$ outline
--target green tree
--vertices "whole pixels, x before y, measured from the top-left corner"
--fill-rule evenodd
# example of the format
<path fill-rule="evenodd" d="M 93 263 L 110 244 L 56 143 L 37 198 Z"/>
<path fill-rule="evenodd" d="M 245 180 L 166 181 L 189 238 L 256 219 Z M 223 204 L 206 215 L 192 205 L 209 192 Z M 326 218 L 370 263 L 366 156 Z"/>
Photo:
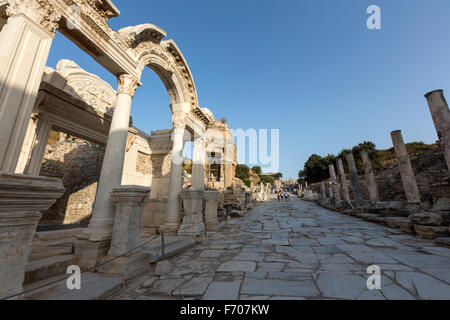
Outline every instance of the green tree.
<path fill-rule="evenodd" d="M 242 165 L 240 164 L 236 166 L 236 172 L 235 176 L 243 181 L 248 180 L 249 180 L 250 176 L 250 168 L 246 165 Z"/>
<path fill-rule="evenodd" d="M 260 180 L 261 178 L 261 182 L 266 183 L 274 184 L 272 183 L 276 180 L 273 177 L 265 175 L 261 175 Z"/>
<path fill-rule="evenodd" d="M 362 152 L 364 149 L 367 153 L 371 162 L 372 166 L 374 170 L 379 170 L 381 167 L 381 153 L 377 150 L 376 146 L 373 142 L 365 141 L 354 147 L 352 150 L 354 156 L 357 169 L 359 174 L 364 174 L 364 168 L 362 160 Z"/>
<path fill-rule="evenodd" d="M 283 174 L 281 173 L 277 173 L 273 175 L 274 179 L 277 180 L 281 179 L 283 176 Z"/>
<path fill-rule="evenodd" d="M 261 176 L 262 172 L 262 168 L 259 166 L 254 166 L 251 170 L 259 176 Z"/>

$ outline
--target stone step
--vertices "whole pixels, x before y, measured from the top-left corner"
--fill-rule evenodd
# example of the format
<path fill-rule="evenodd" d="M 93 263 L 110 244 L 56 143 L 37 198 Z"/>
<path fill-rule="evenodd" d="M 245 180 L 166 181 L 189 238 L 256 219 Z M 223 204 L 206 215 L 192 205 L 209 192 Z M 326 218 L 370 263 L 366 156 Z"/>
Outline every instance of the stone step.
<path fill-rule="evenodd" d="M 64 243 L 49 246 L 43 245 L 33 245 L 31 252 L 29 256 L 28 261 L 34 261 L 52 257 L 70 254 L 74 253 L 73 252 L 73 242 L 66 242 Z"/>
<path fill-rule="evenodd" d="M 197 242 L 193 238 L 175 237 L 171 237 L 165 236 L 165 257 L 166 259 L 170 258 L 195 246 Z M 161 258 L 161 240 L 159 237 L 143 247 L 141 251 L 150 255 L 150 262 L 154 263 L 158 262 Z"/>
<path fill-rule="evenodd" d="M 82 228 L 73 228 L 75 229 L 61 230 L 53 231 L 37 232 L 35 237 L 39 240 L 42 241 L 48 241 L 66 239 L 74 238 L 77 235 L 81 233 L 84 229 Z"/>
<path fill-rule="evenodd" d="M 28 284 L 37 281 L 41 280 L 66 273 L 67 269 L 70 265 L 74 264 L 75 258 L 73 254 L 66 254 L 68 255 L 55 256 L 37 260 L 28 262 L 28 263 L 25 269 L 25 277 L 24 284 Z"/>
<path fill-rule="evenodd" d="M 95 300 L 106 299 L 123 288 L 125 282 L 121 279 L 103 276 L 97 273 L 81 273 L 81 290 L 69 290 L 67 287 L 67 277 L 59 276 L 29 284 L 24 286 L 24 290 L 28 292 L 25 296 L 26 301 L 27 300 Z M 62 280 L 55 284 L 54 281 Z"/>

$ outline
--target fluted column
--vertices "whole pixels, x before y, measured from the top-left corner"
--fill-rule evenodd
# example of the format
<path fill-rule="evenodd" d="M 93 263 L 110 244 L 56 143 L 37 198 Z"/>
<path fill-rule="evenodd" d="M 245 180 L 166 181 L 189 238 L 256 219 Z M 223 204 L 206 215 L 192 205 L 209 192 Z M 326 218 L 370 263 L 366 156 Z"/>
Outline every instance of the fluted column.
<path fill-rule="evenodd" d="M 379 193 L 377 184 L 371 162 L 369 157 L 366 151 L 362 149 L 362 160 L 364 165 L 365 177 L 366 183 L 368 188 L 370 200 L 373 201 L 379 201 Z"/>
<path fill-rule="evenodd" d="M 341 198 L 339 190 L 338 183 L 335 170 L 334 165 L 329 165 L 329 168 L 330 176 L 332 180 L 332 188 L 334 196 L 335 201 L 335 205 L 340 205 L 341 201 Z"/>
<path fill-rule="evenodd" d="M 119 76 L 118 81 L 117 99 L 115 106 L 106 148 L 93 211 L 93 215 L 88 228 L 88 236 L 90 240 L 95 241 L 105 240 L 111 238 L 115 210 L 111 195 L 111 191 L 121 185 L 128 132 L 130 121 L 131 104 L 138 82 L 138 80 L 127 74 Z"/>
<path fill-rule="evenodd" d="M 421 198 L 419 190 L 415 176 L 408 154 L 402 135 L 402 132 L 400 130 L 391 132 L 392 139 L 394 146 L 395 152 L 398 160 L 399 168 L 404 189 L 408 202 L 420 202 Z"/>
<path fill-rule="evenodd" d="M 443 150 L 448 169 L 450 170 L 450 111 L 442 90 L 437 90 L 426 94 L 425 96 L 428 102 L 429 106 L 435 126 L 439 139 L 441 146 Z"/>
<path fill-rule="evenodd" d="M 22 1 L 12 1 L 6 12 L 9 18 L 0 33 L 0 171 L 15 172 L 20 155 L 23 143 L 41 81 L 42 76 L 60 16 L 47 1 L 26 0 Z"/>
<path fill-rule="evenodd" d="M 354 159 L 353 155 L 352 153 L 348 153 L 347 155 L 346 153 L 346 160 L 348 164 L 350 176 L 351 183 L 352 185 L 353 197 L 356 202 L 359 202 L 363 200 L 361 192 L 359 185 L 358 177 L 358 173 Z"/>
<path fill-rule="evenodd" d="M 194 140 L 193 157 L 192 180 L 192 187 L 199 190 L 204 190 L 205 188 L 204 179 L 205 181 L 205 169 L 204 169 L 206 150 L 206 143 L 203 137 L 199 137 Z"/>

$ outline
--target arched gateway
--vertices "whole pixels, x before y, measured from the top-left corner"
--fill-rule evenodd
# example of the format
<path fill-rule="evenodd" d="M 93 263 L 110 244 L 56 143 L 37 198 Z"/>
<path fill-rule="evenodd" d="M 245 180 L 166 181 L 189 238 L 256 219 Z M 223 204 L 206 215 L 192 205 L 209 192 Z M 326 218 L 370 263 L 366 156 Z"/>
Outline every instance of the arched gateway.
<path fill-rule="evenodd" d="M 80 236 L 77 257 L 82 267 L 84 259 L 95 265 L 99 256 L 107 251 L 111 240 L 114 217 L 114 207 L 111 196 L 111 190 L 121 186 L 122 175 L 132 101 L 136 88 L 141 85 L 140 80 L 143 69 L 147 66 L 156 72 L 166 86 L 170 98 L 173 121 L 173 144 L 168 205 L 165 230 L 176 232 L 180 224 L 180 201 L 182 170 L 181 158 L 185 141 L 185 132 L 189 132 L 195 141 L 194 146 L 193 188 L 202 189 L 204 184 L 203 171 L 205 148 L 204 136 L 207 128 L 214 120 L 208 110 L 199 107 L 195 84 L 185 59 L 173 40 L 162 41 L 166 35 L 164 31 L 150 24 L 125 28 L 116 32 L 108 25 L 107 20 L 117 16 L 121 13 L 110 0 L 0 0 L 0 221 L 1 225 L 6 218 L 9 227 L 18 231 L 23 241 L 14 241 L 5 254 L 14 258 L 6 264 L 0 263 L 0 270 L 8 275 L 9 282 L 0 288 L 0 298 L 20 292 L 29 247 L 41 214 L 36 213 L 46 210 L 63 194 L 61 180 L 15 174 L 31 116 L 33 111 L 52 42 L 58 30 L 114 75 L 118 81 L 118 86 L 105 155 L 92 218 L 87 231 Z"/>

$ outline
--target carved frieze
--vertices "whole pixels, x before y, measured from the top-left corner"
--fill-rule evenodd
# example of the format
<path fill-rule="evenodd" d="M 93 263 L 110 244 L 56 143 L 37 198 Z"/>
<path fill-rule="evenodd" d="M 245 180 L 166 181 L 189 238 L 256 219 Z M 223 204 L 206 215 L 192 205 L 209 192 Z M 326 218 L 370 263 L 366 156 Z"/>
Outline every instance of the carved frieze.
<path fill-rule="evenodd" d="M 45 30 L 54 36 L 58 27 L 58 23 L 61 18 L 61 16 L 55 9 L 51 1 L 49 0 L 8 0 L 8 6 L 6 10 L 6 15 L 9 17 L 20 14 L 23 14 L 41 26 Z"/>

